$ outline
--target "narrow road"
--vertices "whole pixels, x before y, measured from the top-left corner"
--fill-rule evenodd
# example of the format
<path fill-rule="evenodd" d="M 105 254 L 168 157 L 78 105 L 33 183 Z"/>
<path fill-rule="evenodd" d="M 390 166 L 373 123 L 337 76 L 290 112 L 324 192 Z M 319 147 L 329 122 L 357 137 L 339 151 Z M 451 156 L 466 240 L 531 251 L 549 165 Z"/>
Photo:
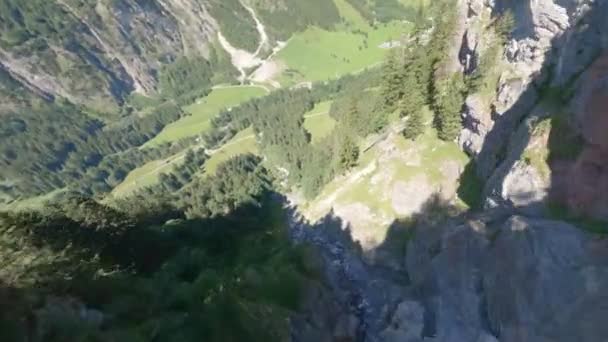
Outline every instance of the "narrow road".
<path fill-rule="evenodd" d="M 268 42 L 268 35 L 267 35 L 265 27 L 258 18 L 254 10 L 249 6 L 242 1 L 240 1 L 241 4 L 251 15 L 256 24 L 256 28 L 260 36 L 260 42 L 254 54 L 257 58 L 261 51 Z"/>

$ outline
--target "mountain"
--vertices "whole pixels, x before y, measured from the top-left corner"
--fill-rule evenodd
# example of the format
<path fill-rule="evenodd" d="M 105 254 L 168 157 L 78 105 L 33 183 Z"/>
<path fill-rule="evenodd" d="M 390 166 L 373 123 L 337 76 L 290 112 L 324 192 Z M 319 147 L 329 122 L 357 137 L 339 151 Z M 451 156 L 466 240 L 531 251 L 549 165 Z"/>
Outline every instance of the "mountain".
<path fill-rule="evenodd" d="M 5 103 L 19 101 L 19 96 L 11 95 L 12 89 L 24 87 L 35 94 L 47 99 L 58 97 L 67 99 L 74 103 L 86 105 L 99 111 L 117 110 L 131 92 L 149 96 L 160 93 L 159 83 L 167 69 L 176 68 L 182 57 L 198 61 L 196 67 L 212 69 L 216 77 L 227 79 L 234 72 L 217 38 L 219 31 L 237 48 L 252 52 L 256 50 L 259 42 L 252 7 L 246 7 L 237 0 L 221 1 L 172 1 L 71 1 L 34 1 L 26 2 L 7 0 L 2 2 L 0 65 L 5 78 L 14 85 L 6 85 Z M 261 46 L 265 52 L 270 51 L 278 39 L 286 40 L 295 32 L 313 24 L 329 28 L 339 21 L 338 11 L 332 2 L 319 1 L 304 6 L 295 1 L 282 0 L 271 2 L 257 1 L 252 4 L 268 28 L 268 40 Z"/>
<path fill-rule="evenodd" d="M 603 318 L 608 310 L 608 299 L 602 290 L 608 283 L 606 137 L 608 2 L 587 0 L 358 0 L 310 1 L 286 0 L 22 1 L 2 0 L 0 7 L 0 91 L 2 102 L 0 165 L 0 290 L 0 325 L 8 341 L 401 341 L 482 342 L 603 341 L 608 334 Z"/>

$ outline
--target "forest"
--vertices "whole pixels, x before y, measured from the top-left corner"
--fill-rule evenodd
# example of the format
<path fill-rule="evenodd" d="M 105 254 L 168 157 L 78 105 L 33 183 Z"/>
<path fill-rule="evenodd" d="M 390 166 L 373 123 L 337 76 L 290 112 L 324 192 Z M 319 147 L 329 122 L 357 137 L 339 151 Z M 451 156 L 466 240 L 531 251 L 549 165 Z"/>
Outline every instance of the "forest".
<path fill-rule="evenodd" d="M 146 161 L 168 154 L 171 150 L 171 146 L 164 146 L 156 150 L 141 152 L 135 150 L 153 137 L 167 124 L 176 120 L 183 115 L 181 109 L 172 103 L 168 102 L 159 106 L 143 118 L 127 117 L 118 122 L 106 124 L 83 113 L 81 108 L 70 104 L 56 105 L 43 105 L 41 108 L 7 114 L 0 124 L 0 136 L 2 177 L 12 183 L 5 184 L 5 192 L 13 197 L 37 195 L 69 186 L 74 186 L 90 194 L 107 189 L 106 179 L 110 178 L 113 183 L 121 180 L 131 170 Z M 48 116 L 53 116 L 55 120 L 48 120 Z"/>
<path fill-rule="evenodd" d="M 461 127 L 460 111 L 467 93 L 480 85 L 483 69 L 470 77 L 443 74 L 442 65 L 453 22 L 453 16 L 442 16 L 427 43 L 419 39 L 431 24 L 424 21 L 417 22 L 414 37 L 419 37 L 415 47 L 393 49 L 389 52 L 381 69 L 370 70 L 354 76 L 346 76 L 333 81 L 315 83 L 312 89 L 278 90 L 267 96 L 249 101 L 229 110 L 224 110 L 211 120 L 211 128 L 202 137 L 208 149 L 220 147 L 241 130 L 252 125 L 262 152 L 270 164 L 282 169 L 291 185 L 301 186 L 308 197 L 314 197 L 325 183 L 356 164 L 360 152 L 357 142 L 371 134 L 382 131 L 395 116 L 408 120 L 404 134 L 412 140 L 421 133 L 421 108 L 427 106 L 435 113 L 434 122 L 441 138 L 449 141 L 455 139 Z M 85 108 L 60 101 L 50 105 L 44 103 L 25 111 L 12 111 L 0 125 L 0 138 L 3 142 L 0 159 L 3 170 L 0 185 L 7 199 L 43 194 L 59 189 L 73 189 L 89 195 L 101 195 L 110 191 L 123 180 L 130 171 L 150 161 L 168 157 L 192 144 L 193 139 L 154 148 L 138 149 L 141 145 L 153 138 L 167 125 L 185 115 L 177 104 L 189 103 L 208 92 L 214 73 L 214 64 L 201 58 L 182 58 L 165 66 L 159 77 L 164 100 L 131 99 L 132 109 L 149 111 L 143 116 L 128 115 L 119 121 L 107 123 L 90 114 Z M 303 117 L 315 104 L 327 100 L 333 100 L 329 115 L 338 122 L 335 134 L 313 145 L 309 134 L 303 127 Z M 162 175 L 163 182 L 173 189 L 182 188 L 193 176 L 178 172 L 174 175 Z M 448 2 L 434 6 L 431 10 L 449 13 Z M 505 21 L 496 21 L 497 26 L 509 26 Z M 55 120 L 45 120 L 53 113 Z M 508 33 L 508 27 L 498 29 Z"/>
<path fill-rule="evenodd" d="M 0 324 L 4 341 L 20 341 L 25 337 L 33 341 L 150 341 L 154 340 L 257 341 L 276 341 L 285 339 L 290 334 L 284 316 L 298 309 L 302 287 L 316 286 L 319 270 L 305 247 L 292 247 L 286 239 L 281 222 L 282 209 L 275 204 L 253 207 L 241 206 L 230 215 L 207 220 L 197 219 L 185 220 L 180 218 L 184 213 L 170 210 L 170 202 L 147 211 L 137 203 L 115 209 L 75 194 L 37 212 L 0 214 L 0 245 L 2 252 L 0 263 Z M 150 224 L 162 218 L 175 218 L 171 225 Z"/>

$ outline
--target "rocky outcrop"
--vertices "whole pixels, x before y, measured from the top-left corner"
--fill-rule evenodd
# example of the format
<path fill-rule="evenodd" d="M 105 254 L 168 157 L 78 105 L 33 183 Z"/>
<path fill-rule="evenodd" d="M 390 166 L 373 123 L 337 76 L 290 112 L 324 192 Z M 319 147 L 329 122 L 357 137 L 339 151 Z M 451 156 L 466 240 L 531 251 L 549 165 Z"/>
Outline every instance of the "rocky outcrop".
<path fill-rule="evenodd" d="M 503 207 L 472 216 L 455 218 L 441 224 L 425 224 L 423 220 L 414 228 L 413 237 L 407 244 L 406 255 L 397 269 L 378 259 L 372 264 L 348 238 L 348 230 L 333 230 L 321 225 L 312 229 L 293 221 L 292 232 L 297 243 L 308 242 L 316 248 L 324 266 L 325 286 L 310 288 L 303 312 L 292 318 L 292 341 L 368 341 L 505 342 L 574 341 L 589 342 L 604 341 L 608 330 L 602 319 L 608 312 L 608 298 L 602 291 L 608 284 L 608 245 L 606 241 L 564 222 L 533 218 L 523 212 Z"/>
<path fill-rule="evenodd" d="M 465 130 L 460 139 L 461 145 L 465 146 L 467 151 L 475 156 L 479 156 L 483 177 L 487 178 L 493 167 L 492 156 L 497 150 L 482 154 L 479 141 L 483 141 L 498 122 L 497 130 L 502 130 L 507 134 L 513 131 L 519 120 L 531 110 L 538 96 L 531 89 L 549 76 L 540 72 L 544 67 L 555 62 L 562 66 L 559 71 L 560 79 L 567 78 L 566 74 L 571 73 L 557 55 L 550 53 L 556 46 L 555 39 L 560 39 L 569 29 L 578 25 L 589 7 L 590 1 L 556 1 L 552 0 L 532 1 L 491 1 L 469 0 L 468 34 L 478 47 L 471 58 L 481 59 L 486 52 L 483 47 L 488 48 L 494 41 L 482 38 L 492 35 L 480 31 L 494 20 L 508 11 L 513 14 L 515 25 L 511 39 L 506 44 L 504 54 L 497 63 L 503 65 L 496 90 L 485 109 L 470 105 L 475 99 L 467 100 L 466 110 L 463 114 L 465 123 Z M 485 122 L 484 129 L 477 129 L 474 124 L 480 121 Z M 471 38 L 468 38 L 467 45 L 471 46 Z M 525 105 L 523 103 L 522 98 L 526 98 Z M 490 164 L 485 168 L 484 163 Z M 473 93 L 472 97 L 479 96 Z"/>
<path fill-rule="evenodd" d="M 600 120 L 588 118 L 581 120 L 581 112 L 589 112 L 584 107 L 602 97 L 596 93 L 594 101 L 590 97 L 599 81 L 578 81 L 601 51 L 608 45 L 607 26 L 605 18 L 608 13 L 607 3 L 583 0 L 499 1 L 470 0 L 468 4 L 469 8 L 468 27 L 465 43 L 470 55 L 466 61 L 483 59 L 489 51 L 484 51 L 492 41 L 487 39 L 491 34 L 480 32 L 479 27 L 487 27 L 489 19 L 482 14 L 491 12 L 494 19 L 509 11 L 513 13 L 515 26 L 511 37 L 504 47 L 504 53 L 495 64 L 500 72 L 495 92 L 473 93 L 467 98 L 463 113 L 464 128 L 458 141 L 465 151 L 476 158 L 477 173 L 486 183 L 485 192 L 486 204 L 492 206 L 507 202 L 523 206 L 543 201 L 553 192 L 559 197 L 579 198 L 588 207 L 592 201 L 608 202 L 597 195 L 576 195 L 570 190 L 548 188 L 553 184 L 563 185 L 565 177 L 582 181 L 583 167 L 566 167 L 563 162 L 551 166 L 557 175 L 548 182 L 540 177 L 537 170 L 522 162 L 522 155 L 535 143 L 532 139 L 534 124 L 539 118 L 552 116 L 565 109 L 555 106 L 547 108 L 547 89 L 574 89 L 576 94 L 568 114 L 578 122 L 570 128 L 577 131 L 586 125 L 590 127 L 603 127 Z M 597 161 L 603 153 L 598 152 L 596 143 L 596 150 L 586 155 Z M 607 212 L 596 208 L 593 212 Z M 569 186 L 580 189 L 583 185 Z M 579 164 L 591 165 L 588 161 Z M 559 97 L 560 102 L 568 100 Z M 559 176 L 566 173 L 570 176 Z"/>
<path fill-rule="evenodd" d="M 552 172 L 552 191 L 550 199 L 565 206 L 573 212 L 577 214 L 600 219 L 608 220 L 608 171 L 606 167 L 608 163 L 608 139 L 605 133 L 608 128 L 607 116 L 608 112 L 608 55 L 604 54 L 597 59 L 583 74 L 575 85 L 577 91 L 571 103 L 568 114 L 570 135 L 579 139 L 564 139 L 568 136 L 556 137 L 554 144 L 556 148 L 563 149 L 568 147 L 575 152 L 555 159 L 551 162 Z"/>
<path fill-rule="evenodd" d="M 419 235 L 408 245 L 408 271 L 414 284 L 423 294 L 416 299 L 425 306 L 426 330 L 433 332 L 430 341 L 499 341 L 503 342 L 548 341 L 603 341 L 608 331 L 600 319 L 608 310 L 608 297 L 603 295 L 601 289 L 608 284 L 608 255 L 605 242 L 597 240 L 577 228 L 561 222 L 540 220 L 494 212 L 464 223 L 433 230 L 418 230 Z M 418 322 L 415 318 L 412 326 L 417 326 Z"/>

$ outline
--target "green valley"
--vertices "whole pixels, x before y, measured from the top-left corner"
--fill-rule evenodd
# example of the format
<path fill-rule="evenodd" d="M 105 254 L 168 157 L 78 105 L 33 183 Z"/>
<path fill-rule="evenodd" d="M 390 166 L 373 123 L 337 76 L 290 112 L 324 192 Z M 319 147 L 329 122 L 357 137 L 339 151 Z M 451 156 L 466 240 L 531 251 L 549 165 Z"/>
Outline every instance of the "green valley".
<path fill-rule="evenodd" d="M 155 146 L 167 142 L 173 142 L 181 139 L 200 135 L 206 133 L 211 126 L 210 123 L 212 118 L 222 110 L 230 108 L 253 98 L 263 96 L 269 92 L 264 88 L 259 86 L 220 86 L 213 89 L 210 94 L 203 98 L 199 99 L 193 104 L 184 107 L 184 112 L 191 114 L 169 125 L 153 139 L 146 143 L 143 147 Z"/>

